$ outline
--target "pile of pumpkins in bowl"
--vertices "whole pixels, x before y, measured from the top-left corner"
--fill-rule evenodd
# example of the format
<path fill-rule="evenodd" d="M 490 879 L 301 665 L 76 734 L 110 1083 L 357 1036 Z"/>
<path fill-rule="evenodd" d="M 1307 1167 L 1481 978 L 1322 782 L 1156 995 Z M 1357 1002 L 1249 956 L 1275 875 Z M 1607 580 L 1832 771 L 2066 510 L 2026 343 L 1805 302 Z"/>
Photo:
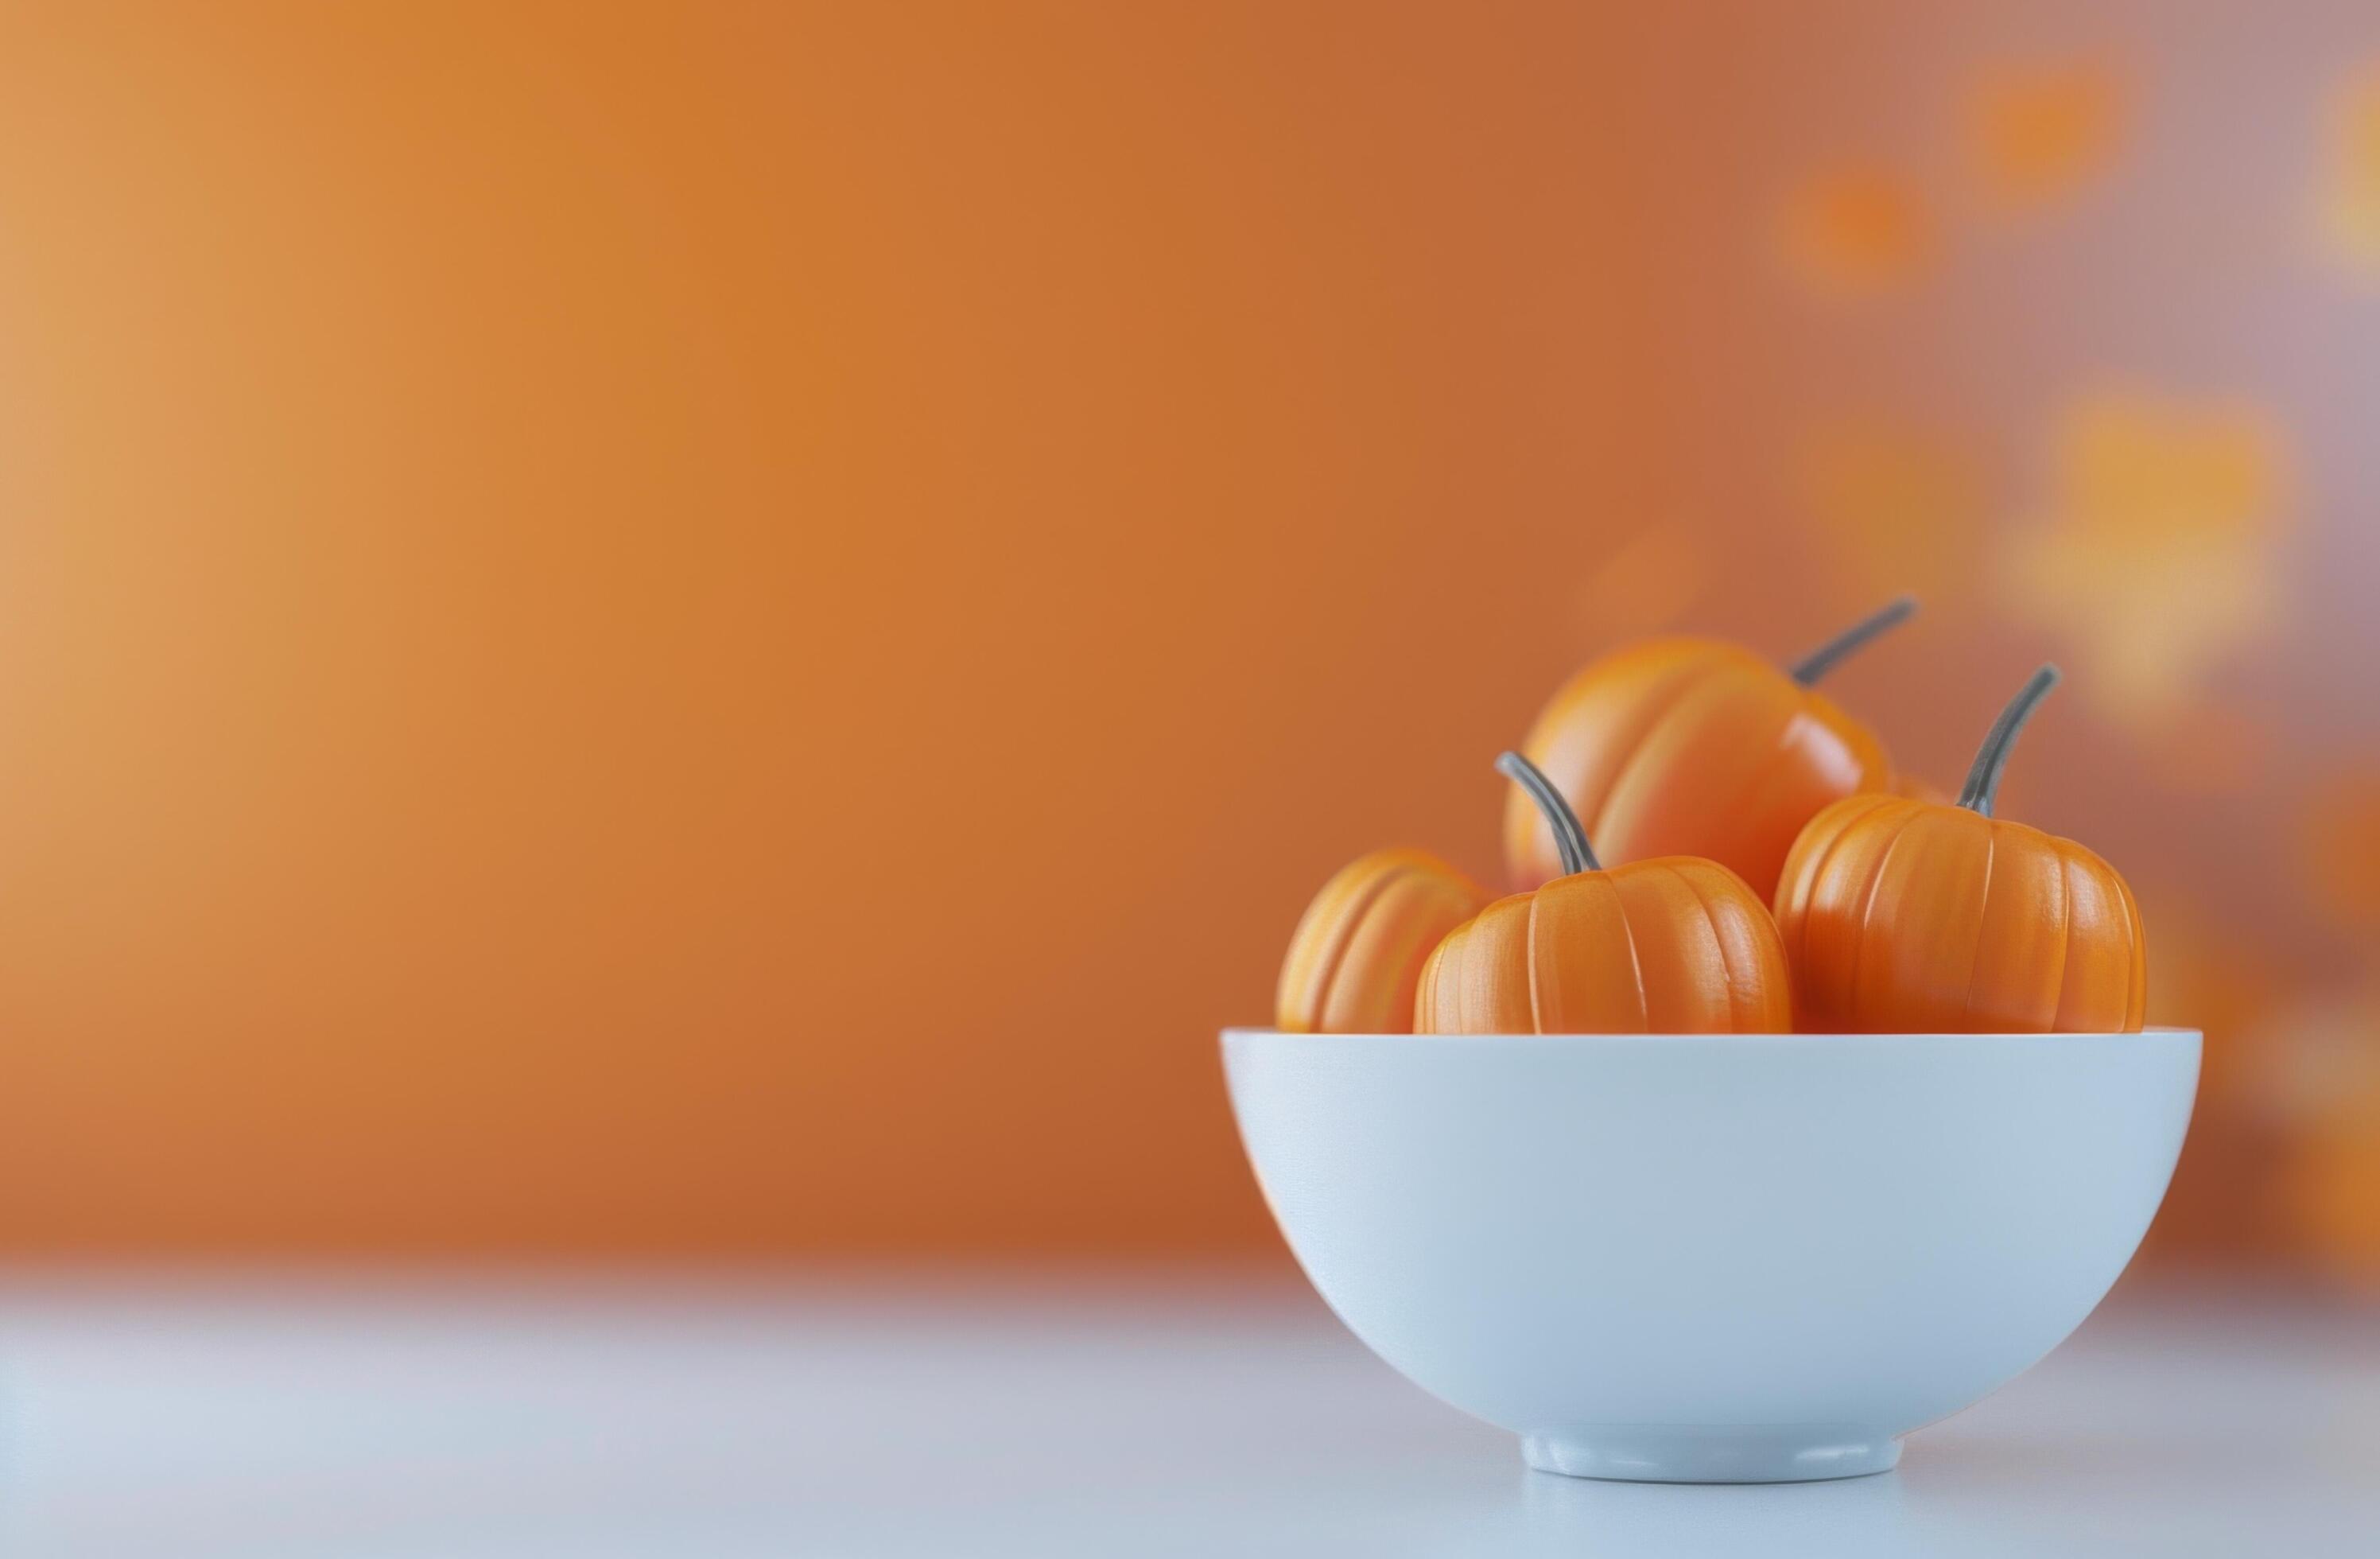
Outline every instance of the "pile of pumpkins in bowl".
<path fill-rule="evenodd" d="M 1225 1069 L 1245 1146 L 1277 1223 L 1325 1300 L 1383 1358 L 1445 1400 L 1519 1433 L 1530 1466 L 1570 1475 L 1661 1480 L 1793 1480 L 1876 1473 L 1897 1465 L 1904 1434 L 1974 1401 L 2049 1351 L 2086 1316 L 2129 1261 L 2164 1196 L 2194 1101 L 2201 1036 L 2144 1026 L 2145 947 L 2139 908 L 2121 874 L 2087 847 L 1993 813 L 2014 740 L 2059 676 L 2043 665 L 1998 713 L 1955 799 L 1895 773 L 1882 739 L 1816 689 L 1828 669 L 1912 614 L 1899 600 L 1786 669 L 1730 642 L 1670 638 L 1623 648 L 1580 671 L 1498 767 L 1512 781 L 1504 849 L 1515 893 L 1496 897 L 1435 855 L 1406 848 L 1375 851 L 1335 874 L 1298 921 L 1280 979 L 1275 1028 L 1226 1030 Z"/>
<path fill-rule="evenodd" d="M 1521 749 L 1498 760 L 1514 784 L 1504 831 L 1513 895 L 1494 899 L 1452 865 L 1417 848 L 1377 850 L 1342 870 L 1317 895 L 1293 935 L 1278 990 L 1277 1027 L 1289 1031 L 1441 1033 L 2139 1030 L 2143 1021 L 2146 956 L 2138 907 L 2121 875 L 2088 848 L 1993 814 L 2001 774 L 2020 728 L 2058 678 L 2053 666 L 2040 669 L 1994 723 L 1955 801 L 1894 773 L 1880 737 L 1818 691 L 1816 682 L 1841 658 L 1912 613 L 1904 598 L 1786 670 L 1726 641 L 1668 639 L 1631 647 L 1588 666 L 1555 695 Z"/>

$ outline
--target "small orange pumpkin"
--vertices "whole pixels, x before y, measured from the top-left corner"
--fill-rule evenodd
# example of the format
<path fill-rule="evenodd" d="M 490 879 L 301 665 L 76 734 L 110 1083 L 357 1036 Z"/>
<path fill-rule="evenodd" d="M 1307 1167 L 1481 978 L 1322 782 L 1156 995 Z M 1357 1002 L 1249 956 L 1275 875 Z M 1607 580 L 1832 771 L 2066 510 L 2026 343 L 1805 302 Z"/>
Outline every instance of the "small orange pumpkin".
<path fill-rule="evenodd" d="M 1507 752 L 1497 763 L 1546 814 L 1565 873 L 1536 889 L 1499 900 L 1451 932 L 1422 971 L 1414 1028 L 1427 1033 L 1774 1032 L 1790 1027 L 1791 1000 L 1784 953 L 1767 908 L 1740 878 L 1718 863 L 1696 858 L 1666 858 L 1601 869 L 1577 819 L 1548 778 L 1518 754 Z"/>
<path fill-rule="evenodd" d="M 1336 873 L 1312 900 L 1293 935 L 1277 990 L 1276 1027 L 1293 1032 L 1402 1033 L 1410 1031 L 1420 969 L 1444 934 L 1477 911 L 1489 895 L 1455 868 L 1424 851 L 1393 847 L 1366 854 Z"/>
<path fill-rule="evenodd" d="M 1783 671 L 1741 645 L 1704 639 L 1658 639 L 1623 649 L 1582 669 L 1548 703 L 1522 747 L 1526 757 L 1551 777 L 1609 860 L 1620 864 L 1664 855 L 1703 856 L 1734 871 L 1766 901 L 1773 894 L 1784 856 L 1802 827 L 1822 808 L 1845 796 L 1888 786 L 1891 764 L 1877 735 L 1815 690 L 1814 685 L 1840 660 L 1913 613 L 1914 602 L 1904 596 Z M 1559 863 L 1553 834 L 1524 795 L 1508 800 L 1504 844 L 1512 887 L 1527 888 L 1553 874 Z"/>
<path fill-rule="evenodd" d="M 2143 1027 L 2145 998 L 2144 943 L 2137 904 L 2123 878 L 2102 859 L 2078 844 L 1991 814 L 2013 738 L 2059 675 L 2045 665 L 2004 710 L 1983 743 L 1956 804 L 1939 805 L 1887 795 L 1860 795 L 1837 802 L 1810 822 L 1787 859 L 1777 897 L 1777 923 L 1793 969 L 1797 1024 L 1813 1031 L 1898 1032 L 2135 1031 Z"/>

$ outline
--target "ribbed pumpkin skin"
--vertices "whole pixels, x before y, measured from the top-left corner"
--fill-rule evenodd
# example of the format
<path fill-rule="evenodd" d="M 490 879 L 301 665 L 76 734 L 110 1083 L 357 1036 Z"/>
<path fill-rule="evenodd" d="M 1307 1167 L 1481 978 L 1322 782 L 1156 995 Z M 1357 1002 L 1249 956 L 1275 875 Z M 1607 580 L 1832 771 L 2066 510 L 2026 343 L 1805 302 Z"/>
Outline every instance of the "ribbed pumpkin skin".
<path fill-rule="evenodd" d="M 1961 808 L 1865 794 L 1839 802 L 1815 817 L 1788 857 L 1776 899 L 1778 928 L 1793 971 L 1796 1026 L 1810 1032 L 2137 1032 L 2144 1019 L 2145 953 L 2138 906 L 2121 876 L 2091 850 L 2031 827 Z"/>
<path fill-rule="evenodd" d="M 1742 646 L 1700 639 L 1664 639 L 1632 646 L 1586 666 L 1557 693 L 1539 716 L 1522 749 L 1561 790 L 1608 867 L 1664 856 L 1701 856 L 1730 868 L 1766 902 L 1773 895 L 1782 862 L 1796 835 L 1815 813 L 1842 797 L 1890 784 L 1890 763 L 1879 737 L 1828 700 Z M 1513 887 L 1527 888 L 1560 873 L 1560 864 L 1549 829 L 1529 798 L 1516 792 L 1507 801 L 1504 854 Z"/>
<path fill-rule="evenodd" d="M 1424 851 L 1400 848 L 1374 851 L 1337 872 L 1310 903 L 1293 933 L 1277 989 L 1276 1023 L 1281 1030 L 1299 1032 L 1403 1033 L 1411 1030 L 1417 981 L 1422 966 L 1447 932 L 1476 912 L 1489 895 L 1453 867 Z"/>
<path fill-rule="evenodd" d="M 1787 964 L 1766 907 L 1736 875 L 1707 859 L 1659 859 L 1566 876 L 1493 903 L 1446 936 L 1422 972 L 1414 1029 L 1424 1033 L 1785 1032 L 1791 1012 Z"/>

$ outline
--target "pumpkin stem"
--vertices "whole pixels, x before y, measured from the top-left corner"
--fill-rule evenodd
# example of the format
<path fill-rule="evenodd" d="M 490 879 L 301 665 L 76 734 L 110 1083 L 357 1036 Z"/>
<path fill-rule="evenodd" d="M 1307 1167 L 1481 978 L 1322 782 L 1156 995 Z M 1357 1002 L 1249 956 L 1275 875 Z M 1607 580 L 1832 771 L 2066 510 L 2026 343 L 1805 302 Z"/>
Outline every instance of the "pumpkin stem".
<path fill-rule="evenodd" d="M 1565 875 L 1602 870 L 1578 818 L 1560 791 L 1539 769 L 1518 752 L 1507 750 L 1497 759 L 1495 768 L 1526 791 L 1546 819 L 1553 834 Z"/>
<path fill-rule="evenodd" d="M 2043 664 L 2002 711 L 1986 736 L 1971 768 L 1956 804 L 1991 818 L 1995 800 L 2014 739 L 2043 698 L 2062 679 L 2056 664 Z"/>
<path fill-rule="evenodd" d="M 1912 596 L 1903 595 L 1832 638 L 1789 668 L 1791 678 L 1805 687 L 1814 685 L 1839 663 L 1875 638 L 1902 622 L 1914 613 L 1918 604 Z"/>

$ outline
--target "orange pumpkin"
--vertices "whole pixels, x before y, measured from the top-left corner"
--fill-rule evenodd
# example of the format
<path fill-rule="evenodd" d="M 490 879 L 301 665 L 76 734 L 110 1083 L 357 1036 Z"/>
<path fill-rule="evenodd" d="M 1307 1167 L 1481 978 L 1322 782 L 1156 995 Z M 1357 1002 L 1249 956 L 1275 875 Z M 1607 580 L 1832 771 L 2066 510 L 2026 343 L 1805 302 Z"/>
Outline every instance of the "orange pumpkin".
<path fill-rule="evenodd" d="M 1375 851 L 1344 867 L 1328 882 L 1306 908 L 1293 936 L 1278 985 L 1275 1023 L 1286 1032 L 1401 1033 L 1410 1031 L 1420 968 L 1441 939 L 1488 901 L 1488 894 L 1453 867 L 1422 850 L 1398 848 Z"/>
<path fill-rule="evenodd" d="M 1904 1032 L 2134 1031 L 2143 1027 L 2145 997 L 2144 942 L 2137 904 L 2124 879 L 2100 858 L 2078 844 L 1991 814 L 2013 738 L 2059 675 L 2045 665 L 2006 708 L 1985 738 L 1956 804 L 1934 804 L 1886 795 L 1861 795 L 1838 802 L 1811 821 L 1787 859 L 1777 898 L 1777 923 L 1793 969 L 1797 1026 L 1814 1031 Z"/>
<path fill-rule="evenodd" d="M 1537 888 L 1494 902 L 1445 936 L 1422 972 L 1415 1024 L 1417 1033 L 1774 1032 L 1790 1027 L 1791 999 L 1783 951 L 1766 907 L 1736 875 L 1714 861 L 1681 856 L 1601 869 L 1577 819 L 1548 778 L 1516 753 L 1505 753 L 1498 764 L 1548 816 L 1565 873 Z"/>
<path fill-rule="evenodd" d="M 1735 643 L 1698 639 L 1662 639 L 1626 648 L 1586 666 L 1553 696 L 1523 745 L 1524 753 L 1554 781 L 1608 859 L 1617 864 L 1666 855 L 1703 856 L 1733 870 L 1766 901 L 1773 894 L 1785 853 L 1809 818 L 1840 798 L 1890 784 L 1890 761 L 1877 736 L 1813 687 L 1839 661 L 1912 614 L 1915 603 L 1902 597 L 1785 670 Z M 1527 888 L 1552 875 L 1560 864 L 1553 834 L 1525 796 L 1515 793 L 1508 801 L 1504 843 L 1512 887 Z"/>

